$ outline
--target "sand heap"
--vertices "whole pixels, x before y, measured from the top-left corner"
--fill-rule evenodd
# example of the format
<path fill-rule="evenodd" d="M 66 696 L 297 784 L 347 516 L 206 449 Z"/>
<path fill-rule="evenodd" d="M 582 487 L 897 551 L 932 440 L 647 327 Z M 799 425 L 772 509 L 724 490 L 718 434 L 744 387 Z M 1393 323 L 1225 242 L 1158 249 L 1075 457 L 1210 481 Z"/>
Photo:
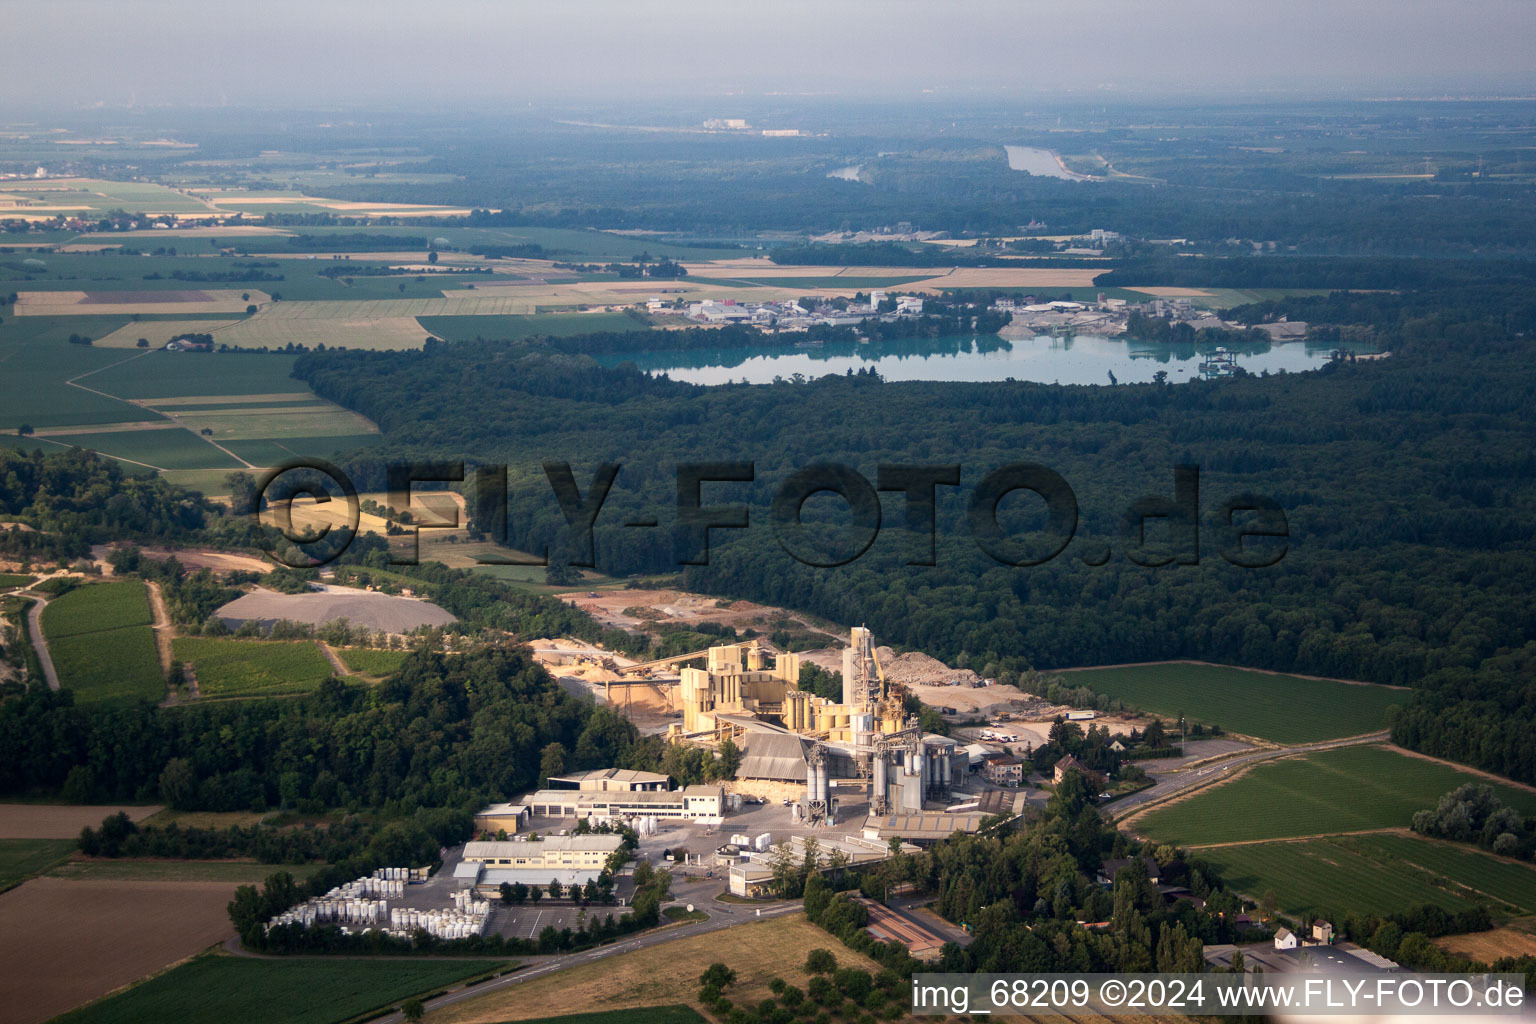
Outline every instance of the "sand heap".
<path fill-rule="evenodd" d="M 907 685 L 950 685 L 972 686 L 980 677 L 970 669 L 955 669 L 928 655 L 916 651 L 898 656 L 888 647 L 878 647 L 877 655 L 887 681 Z"/>

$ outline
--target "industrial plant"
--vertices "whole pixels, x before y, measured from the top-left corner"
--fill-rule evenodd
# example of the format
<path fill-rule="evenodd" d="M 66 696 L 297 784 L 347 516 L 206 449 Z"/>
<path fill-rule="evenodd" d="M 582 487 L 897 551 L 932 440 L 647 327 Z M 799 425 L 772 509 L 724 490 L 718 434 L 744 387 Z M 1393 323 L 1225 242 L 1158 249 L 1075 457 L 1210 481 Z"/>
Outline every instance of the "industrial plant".
<path fill-rule="evenodd" d="M 683 721 L 673 729 L 673 738 L 718 743 L 729 738 L 745 751 L 738 779 L 804 783 L 805 790 L 796 812 L 809 824 L 836 821 L 838 802 L 835 790 L 857 790 L 872 817 L 922 813 L 927 802 L 948 803 L 955 783 L 969 771 L 969 753 L 948 737 L 922 733 L 916 716 L 906 710 L 904 688 L 886 678 L 869 629 L 854 626 L 842 655 L 842 699 L 836 702 L 799 688 L 800 658 L 789 652 L 773 655 L 772 662 L 755 641 L 709 648 L 704 668 L 682 667 L 678 684 Z"/>

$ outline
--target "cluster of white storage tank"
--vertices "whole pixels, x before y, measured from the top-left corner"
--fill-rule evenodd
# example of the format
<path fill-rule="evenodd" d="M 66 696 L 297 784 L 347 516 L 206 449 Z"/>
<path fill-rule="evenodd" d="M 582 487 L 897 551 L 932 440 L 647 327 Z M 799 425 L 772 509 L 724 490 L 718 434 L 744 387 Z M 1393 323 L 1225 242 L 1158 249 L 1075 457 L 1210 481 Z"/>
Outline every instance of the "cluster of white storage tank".
<path fill-rule="evenodd" d="M 745 834 L 732 834 L 730 843 L 743 849 L 750 849 L 761 852 L 771 848 L 771 834 L 765 832 L 753 838 Z"/>
<path fill-rule="evenodd" d="M 369 925 L 380 923 L 385 917 L 387 905 L 383 899 L 369 899 L 336 895 L 340 890 L 333 889 L 329 894 L 297 906 L 275 917 L 268 926 L 299 924 L 304 927 L 311 927 L 317 924 L 332 923 Z"/>
<path fill-rule="evenodd" d="M 358 895 L 382 897 L 390 899 L 397 899 L 403 897 L 407 883 L 406 880 L 382 878 L 377 871 L 374 876 L 361 878 L 342 888 L 347 889 L 355 887 L 359 889 Z"/>
<path fill-rule="evenodd" d="M 380 868 L 373 873 L 332 889 L 326 894 L 289 909 L 269 922 L 268 927 L 297 923 L 306 928 L 321 924 L 363 925 L 364 929 L 390 921 L 402 911 L 389 909 L 386 900 L 404 897 L 407 882 L 425 880 L 429 873 L 427 868 Z"/>
<path fill-rule="evenodd" d="M 471 899 L 460 900 L 455 896 L 456 909 L 450 910 L 417 910 L 397 907 L 390 911 L 390 932 L 407 937 L 420 930 L 442 939 L 461 939 L 482 934 L 489 920 L 490 902 Z"/>

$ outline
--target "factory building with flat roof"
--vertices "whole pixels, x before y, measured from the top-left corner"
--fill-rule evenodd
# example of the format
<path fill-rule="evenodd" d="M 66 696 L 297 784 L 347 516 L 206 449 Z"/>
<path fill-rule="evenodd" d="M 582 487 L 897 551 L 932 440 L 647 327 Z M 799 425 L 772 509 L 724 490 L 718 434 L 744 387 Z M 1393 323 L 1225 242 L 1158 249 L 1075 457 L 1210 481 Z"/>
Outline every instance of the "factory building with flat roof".
<path fill-rule="evenodd" d="M 536 840 L 483 841 L 465 843 L 463 858 L 454 871 L 454 877 L 462 884 L 495 889 L 505 882 L 509 884 L 544 885 L 554 879 L 563 885 L 584 884 L 602 872 L 613 854 L 622 845 L 622 837 L 616 834 L 590 834 L 586 835 L 554 836 Z"/>
<path fill-rule="evenodd" d="M 608 768 L 548 777 L 547 789 L 568 789 L 605 792 L 666 791 L 670 788 L 670 777 L 664 774 L 629 769 Z"/>
<path fill-rule="evenodd" d="M 718 821 L 723 813 L 725 802 L 723 788 L 717 785 L 696 785 L 673 791 L 603 791 L 560 789 L 541 789 L 523 800 L 535 817 L 616 818 L 648 817 L 679 820 Z"/>

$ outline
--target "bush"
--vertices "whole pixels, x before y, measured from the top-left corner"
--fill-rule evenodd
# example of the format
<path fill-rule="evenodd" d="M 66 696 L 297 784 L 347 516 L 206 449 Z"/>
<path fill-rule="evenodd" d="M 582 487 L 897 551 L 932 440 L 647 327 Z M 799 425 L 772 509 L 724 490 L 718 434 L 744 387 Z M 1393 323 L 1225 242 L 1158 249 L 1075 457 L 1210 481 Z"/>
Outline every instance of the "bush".
<path fill-rule="evenodd" d="M 736 972 L 721 962 L 714 962 L 709 965 L 700 977 L 699 982 L 701 986 L 710 987 L 722 990 L 728 987 L 736 981 Z"/>
<path fill-rule="evenodd" d="M 837 961 L 832 952 L 823 948 L 819 948 L 809 951 L 804 969 L 809 973 L 814 974 L 829 974 L 837 969 Z"/>

